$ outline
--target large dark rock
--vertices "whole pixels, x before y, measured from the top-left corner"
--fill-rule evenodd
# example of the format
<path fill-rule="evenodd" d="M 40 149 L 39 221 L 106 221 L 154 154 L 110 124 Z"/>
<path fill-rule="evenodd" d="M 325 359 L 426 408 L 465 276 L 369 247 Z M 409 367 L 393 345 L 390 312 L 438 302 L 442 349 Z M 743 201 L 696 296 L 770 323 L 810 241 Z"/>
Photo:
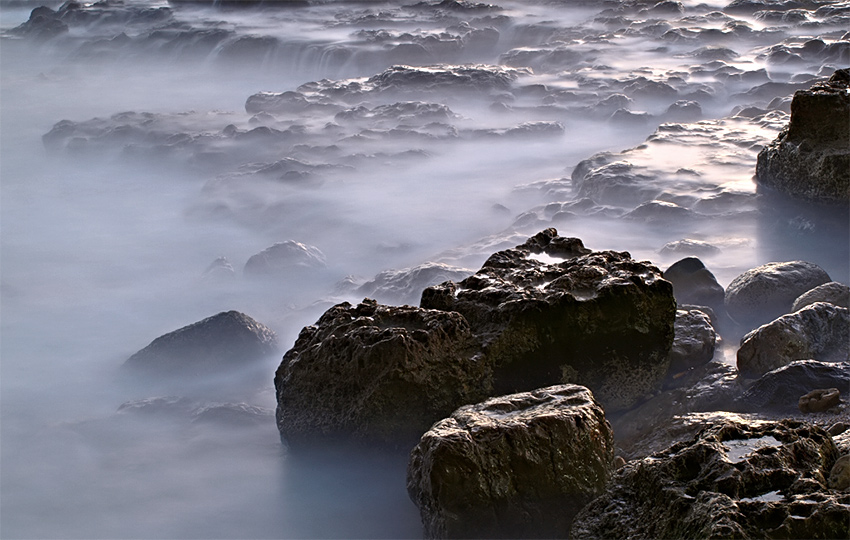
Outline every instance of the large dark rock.
<path fill-rule="evenodd" d="M 477 354 L 476 342 L 465 319 L 460 314 L 412 307 L 388 307 L 367 299 L 357 306 L 344 303 L 329 308 L 315 324 L 302 330 L 293 347 L 284 356 L 275 376 L 278 427 L 284 440 L 292 444 L 326 440 L 354 440 L 391 445 L 412 443 L 437 420 L 464 404 L 478 401 L 491 394 L 492 374 L 490 363 Z"/>
<path fill-rule="evenodd" d="M 124 366 L 155 374 L 180 373 L 192 373 L 201 374 L 242 367 L 254 361 L 262 359 L 279 351 L 276 333 L 245 314 L 235 311 L 227 311 L 213 316 L 159 337 L 143 349 L 134 354 L 125 362 Z"/>
<path fill-rule="evenodd" d="M 785 315 L 751 332 L 744 337 L 737 353 L 737 363 L 740 373 L 746 377 L 756 377 L 797 360 L 812 359 L 823 361 L 848 361 L 850 354 L 850 310 L 823 302 L 817 302 L 791 314 Z"/>
<path fill-rule="evenodd" d="M 587 389 L 576 385 L 564 385 L 490 399 L 482 403 L 463 407 L 434 425 L 422 438 L 411 454 L 408 471 L 408 492 L 420 509 L 426 537 L 431 538 L 566 538 L 572 518 L 587 503 L 600 493 L 613 469 L 614 447 L 612 433 L 601 408 Z"/>
<path fill-rule="evenodd" d="M 649 264 L 633 260 L 627 252 L 589 252 L 578 239 L 559 237 L 555 229 L 546 229 L 520 246 L 493 254 L 476 274 L 458 283 L 447 282 L 423 291 L 421 307 L 460 312 L 469 322 L 473 332 L 482 340 L 484 353 L 495 366 L 495 388 L 498 394 L 525 391 L 559 383 L 573 383 L 588 386 L 609 413 L 630 407 L 661 385 L 669 365 L 668 356 L 673 338 L 676 307 L 670 283 L 662 279 L 660 271 Z"/>
<path fill-rule="evenodd" d="M 839 456 L 837 448 L 828 433 L 818 427 L 802 422 L 784 421 L 777 423 L 725 423 L 704 430 L 695 438 L 636 462 L 629 463 L 615 475 L 605 493 L 585 507 L 575 519 L 571 533 L 572 539 L 623 538 L 639 539 L 744 538 L 847 538 L 850 533 L 850 494 L 828 490 L 826 479 Z"/>
<path fill-rule="evenodd" d="M 663 277 L 672 283 L 674 295 L 679 305 L 690 304 L 707 306 L 716 311 L 723 308 L 725 293 L 723 287 L 719 284 L 711 271 L 707 269 L 701 260 L 695 257 L 686 257 L 673 264 L 664 272 Z"/>
<path fill-rule="evenodd" d="M 791 118 L 788 127 L 772 142 L 759 153 L 755 177 L 760 184 L 801 199 L 848 204 L 850 200 L 850 95 L 847 90 L 850 85 L 850 69 L 840 69 L 827 82 L 814 85 L 808 90 L 800 90 L 795 93 L 791 105 Z"/>
<path fill-rule="evenodd" d="M 791 311 L 791 307 L 798 296 L 817 286 L 831 281 L 827 272 L 815 264 L 803 261 L 770 263 L 751 269 L 736 277 L 727 287 L 725 295 L 725 306 L 728 313 L 735 321 L 750 328 L 755 328 Z"/>
<path fill-rule="evenodd" d="M 790 414 L 797 412 L 799 398 L 813 390 L 833 387 L 850 388 L 850 362 L 821 362 L 813 360 L 800 360 L 766 373 L 757 380 L 737 399 L 733 408 L 738 411 L 747 412 L 768 412 Z"/>
<path fill-rule="evenodd" d="M 707 363 L 712 360 L 715 350 L 717 336 L 708 316 L 703 312 L 696 310 L 677 310 L 674 327 L 675 335 L 670 353 L 670 372 L 675 374 Z"/>

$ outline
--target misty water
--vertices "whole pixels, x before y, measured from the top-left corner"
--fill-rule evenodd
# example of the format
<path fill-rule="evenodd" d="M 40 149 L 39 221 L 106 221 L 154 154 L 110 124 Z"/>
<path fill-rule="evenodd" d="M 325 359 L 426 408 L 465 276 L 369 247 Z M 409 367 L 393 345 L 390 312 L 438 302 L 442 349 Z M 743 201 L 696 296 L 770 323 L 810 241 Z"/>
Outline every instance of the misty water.
<path fill-rule="evenodd" d="M 701 242 L 698 254 L 724 286 L 746 269 L 771 261 L 803 259 L 819 264 L 837 281 L 849 281 L 847 210 L 791 203 L 757 191 L 752 179 L 757 151 L 787 123 L 790 95 L 850 63 L 850 3 L 824 0 L 773 10 L 716 2 L 421 2 L 322 2 L 206 5 L 135 0 L 75 6 L 48 4 L 64 27 L 27 25 L 35 3 L 0 0 L 0 383 L 0 535 L 4 538 L 205 538 L 421 537 L 420 516 L 405 492 L 406 453 L 323 447 L 308 454 L 291 452 L 280 440 L 274 421 L 273 372 L 299 332 L 335 302 L 362 300 L 367 283 L 381 272 L 440 262 L 454 276 L 473 273 L 489 255 L 551 225 L 593 249 L 624 250 L 663 269 L 690 252 L 664 246 L 685 239 Z M 121 372 L 123 360 L 165 333 L 232 308 L 244 312 L 278 332 L 281 353 L 226 377 L 141 382 Z M 247 258 L 288 239 L 319 248 L 325 265 L 258 281 L 242 274 Z M 629 162 L 633 182 L 611 190 L 572 182 L 576 165 L 599 152 L 612 152 L 606 163 Z M 408 289 L 369 287 L 369 295 L 387 303 L 417 303 L 422 282 Z M 207 420 L 191 411 L 226 402 L 247 411 L 242 422 Z M 233 273 L 204 273 L 218 257 L 227 257 Z"/>

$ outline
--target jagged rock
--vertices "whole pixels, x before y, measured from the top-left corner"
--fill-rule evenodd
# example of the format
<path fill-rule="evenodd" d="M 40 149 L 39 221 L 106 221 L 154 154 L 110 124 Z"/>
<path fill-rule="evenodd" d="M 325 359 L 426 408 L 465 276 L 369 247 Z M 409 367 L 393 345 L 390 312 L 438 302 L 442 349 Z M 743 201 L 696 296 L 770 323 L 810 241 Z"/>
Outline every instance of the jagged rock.
<path fill-rule="evenodd" d="M 733 410 L 744 412 L 770 412 L 782 414 L 791 414 L 797 411 L 799 397 L 815 389 L 833 387 L 846 388 L 850 387 L 850 362 L 821 362 L 813 360 L 799 360 L 768 372 L 763 375 L 750 386 L 734 401 Z"/>
<path fill-rule="evenodd" d="M 325 258 L 322 252 L 316 247 L 303 244 L 299 242 L 290 240 L 278 243 L 250 257 L 244 267 L 245 276 L 264 277 L 271 277 L 285 274 L 294 271 L 309 271 L 326 268 Z"/>
<path fill-rule="evenodd" d="M 315 324 L 302 330 L 293 347 L 284 356 L 275 376 L 277 399 L 277 423 L 283 439 L 290 444 L 327 440 L 359 440 L 393 445 L 413 442 L 436 421 L 463 404 L 479 401 L 492 393 L 492 366 L 477 353 L 477 345 L 467 322 L 461 314 L 406 306 L 394 307 L 380 305 L 374 300 L 366 299 L 356 307 L 346 302 L 328 309 Z"/>
<path fill-rule="evenodd" d="M 754 328 L 789 312 L 796 298 L 807 291 L 831 280 L 828 274 L 821 268 L 815 264 L 803 261 L 769 263 L 749 270 L 734 279 L 725 290 L 725 306 L 728 313 L 738 323 Z"/>
<path fill-rule="evenodd" d="M 578 239 L 561 237 L 551 228 L 536 235 L 520 246 L 493 254 L 476 274 L 458 283 L 447 282 L 423 291 L 421 307 L 460 312 L 469 322 L 473 332 L 482 340 L 484 353 L 495 366 L 495 389 L 501 393 L 525 391 L 557 383 L 572 383 L 586 385 L 609 412 L 630 407 L 661 384 L 669 365 L 668 356 L 674 333 L 675 305 L 670 284 L 661 278 L 660 271 L 649 264 L 635 261 L 625 252 L 590 252 Z"/>
<path fill-rule="evenodd" d="M 357 290 L 357 294 L 375 299 L 380 302 L 405 304 L 410 303 L 418 303 L 423 290 L 427 287 L 451 280 L 461 280 L 475 272 L 473 270 L 437 263 L 428 262 L 414 267 L 397 270 L 389 270 L 379 273 L 370 281 L 360 286 Z"/>
<path fill-rule="evenodd" d="M 613 477 L 605 493 L 586 506 L 575 519 L 571 532 L 572 539 L 620 538 L 645 539 L 668 538 L 846 538 L 850 533 L 850 496 L 828 490 L 826 479 L 839 456 L 837 448 L 828 434 L 820 428 L 806 423 L 788 420 L 777 423 L 723 423 L 706 429 L 693 439 L 638 461 L 631 461 Z"/>
<path fill-rule="evenodd" d="M 844 284 L 837 282 L 829 282 L 818 286 L 800 295 L 794 302 L 791 309 L 793 311 L 797 311 L 802 308 L 817 302 L 826 302 L 843 307 L 850 308 L 850 287 Z"/>
<path fill-rule="evenodd" d="M 850 95 L 847 90 L 850 85 L 850 69 L 842 69 L 835 72 L 827 82 L 814 85 L 809 89 L 795 92 L 791 105 L 791 116 L 789 125 L 779 136 L 759 153 L 756 171 L 756 178 L 759 184 L 801 199 L 846 204 L 850 201 Z"/>
<path fill-rule="evenodd" d="M 850 455 L 843 455 L 838 459 L 830 472 L 828 479 L 828 485 L 830 489 L 847 491 L 850 487 Z"/>
<path fill-rule="evenodd" d="M 744 337 L 737 353 L 737 366 L 743 376 L 753 378 L 797 360 L 812 359 L 830 362 L 847 361 L 850 357 L 850 309 L 822 302 L 818 302 L 791 314 L 785 315 L 751 332 Z"/>
<path fill-rule="evenodd" d="M 827 389 L 816 389 L 800 397 L 797 405 L 801 413 L 808 413 L 823 412 L 840 404 L 840 393 L 838 388 L 829 388 Z"/>
<path fill-rule="evenodd" d="M 675 330 L 675 335 L 670 353 L 670 373 L 676 373 L 710 362 L 714 355 L 716 340 L 716 333 L 707 315 L 697 310 L 677 310 L 674 326 Z"/>
<path fill-rule="evenodd" d="M 276 353 L 279 349 L 276 333 L 245 314 L 235 311 L 229 311 L 218 314 L 159 337 L 143 349 L 132 355 L 124 364 L 128 367 L 153 373 L 206 373 L 224 369 L 236 368 Z"/>
<path fill-rule="evenodd" d="M 718 312 L 723 308 L 725 292 L 716 279 L 712 272 L 707 269 L 701 260 L 695 257 L 686 257 L 673 264 L 664 272 L 663 277 L 672 283 L 674 295 L 679 305 L 690 304 L 707 306 Z"/>
<path fill-rule="evenodd" d="M 612 433 L 601 408 L 587 389 L 576 385 L 562 385 L 490 399 L 482 403 L 462 407 L 430 428 L 411 453 L 408 470 L 408 493 L 419 508 L 427 538 L 566 537 L 573 517 L 579 509 L 601 492 L 613 469 L 614 449 Z"/>

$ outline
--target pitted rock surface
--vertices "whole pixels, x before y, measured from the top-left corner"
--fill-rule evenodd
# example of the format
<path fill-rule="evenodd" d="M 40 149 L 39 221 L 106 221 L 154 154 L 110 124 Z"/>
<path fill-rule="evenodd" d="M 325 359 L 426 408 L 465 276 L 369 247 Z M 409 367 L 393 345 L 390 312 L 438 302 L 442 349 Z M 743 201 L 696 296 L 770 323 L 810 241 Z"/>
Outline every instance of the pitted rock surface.
<path fill-rule="evenodd" d="M 636 261 L 626 252 L 589 252 L 578 239 L 559 237 L 555 229 L 547 229 L 520 246 L 493 254 L 476 274 L 458 283 L 448 282 L 424 290 L 421 307 L 460 312 L 469 322 L 473 332 L 482 340 L 484 353 L 495 366 L 495 390 L 501 393 L 525 391 L 557 383 L 573 383 L 588 386 L 608 412 L 629 408 L 661 384 L 669 365 L 668 355 L 673 338 L 676 307 L 670 283 L 661 278 L 661 272 L 650 264 Z"/>
<path fill-rule="evenodd" d="M 613 469 L 614 449 L 612 433 L 601 408 L 587 389 L 576 385 L 562 385 L 490 399 L 482 403 L 462 407 L 430 428 L 411 453 L 408 471 L 408 493 L 421 510 L 426 538 L 566 537 L 572 518 L 581 507 L 600 493 Z"/>
<path fill-rule="evenodd" d="M 491 394 L 492 372 L 490 364 L 476 354 L 475 342 L 467 322 L 460 314 L 405 306 L 392 308 L 367 299 L 355 307 L 346 302 L 332 307 L 313 325 L 302 330 L 293 347 L 284 356 L 275 376 L 277 399 L 277 424 L 283 439 L 292 445 L 327 440 L 363 441 L 390 445 L 412 443 L 435 422 L 463 404 L 478 401 Z"/>

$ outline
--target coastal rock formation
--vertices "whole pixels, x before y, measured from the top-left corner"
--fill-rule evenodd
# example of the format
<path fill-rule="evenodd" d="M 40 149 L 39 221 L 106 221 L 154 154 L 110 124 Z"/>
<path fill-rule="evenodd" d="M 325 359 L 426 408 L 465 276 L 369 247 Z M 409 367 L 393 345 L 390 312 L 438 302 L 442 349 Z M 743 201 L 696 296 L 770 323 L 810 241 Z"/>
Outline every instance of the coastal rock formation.
<path fill-rule="evenodd" d="M 816 389 L 833 387 L 846 388 L 850 387 L 850 362 L 821 362 L 813 360 L 799 360 L 766 373 L 757 380 L 735 401 L 734 410 L 741 412 L 792 414 L 798 410 L 798 398 Z"/>
<path fill-rule="evenodd" d="M 835 72 L 827 82 L 814 85 L 808 90 L 800 90 L 795 93 L 791 105 L 791 116 L 789 125 L 779 136 L 759 153 L 756 171 L 756 178 L 759 184 L 801 199 L 846 204 L 850 201 L 850 95 L 847 90 L 850 85 L 850 69 L 842 69 Z"/>
<path fill-rule="evenodd" d="M 770 263 L 751 269 L 736 277 L 726 289 L 725 304 L 728 314 L 738 323 L 754 328 L 789 312 L 797 297 L 815 287 L 831 281 L 828 274 L 821 268 L 815 264 L 803 261 Z"/>
<path fill-rule="evenodd" d="M 797 360 L 811 359 L 834 362 L 850 360 L 850 310 L 845 308 L 822 302 L 817 302 L 791 314 L 785 315 L 751 332 L 744 337 L 737 353 L 737 365 L 742 376 L 753 378 Z"/>
<path fill-rule="evenodd" d="M 708 270 L 700 259 L 695 257 L 686 257 L 673 264 L 664 272 L 663 277 L 672 283 L 674 295 L 679 305 L 688 304 L 708 306 L 716 311 L 723 308 L 725 293 L 724 289 L 717 281 L 714 275 Z"/>
<path fill-rule="evenodd" d="M 192 373 L 201 374 L 239 367 L 274 354 L 279 350 L 277 336 L 273 331 L 245 314 L 235 311 L 229 311 L 218 314 L 159 337 L 143 349 L 134 354 L 125 362 L 125 366 L 151 373 L 161 374 L 176 373 Z"/>
<path fill-rule="evenodd" d="M 817 302 L 827 302 L 841 307 L 850 308 L 850 287 L 844 284 L 837 282 L 829 282 L 816 287 L 799 296 L 794 302 L 791 309 L 793 311 L 797 311 L 802 308 Z"/>
<path fill-rule="evenodd" d="M 797 405 L 801 413 L 812 413 L 823 412 L 837 406 L 841 401 L 840 396 L 840 392 L 838 388 L 827 388 L 814 390 L 800 397 Z"/>
<path fill-rule="evenodd" d="M 590 252 L 578 239 L 561 237 L 551 228 L 536 235 L 520 246 L 493 254 L 476 274 L 458 283 L 448 282 L 424 290 L 421 304 L 423 308 L 458 312 L 468 320 L 473 333 L 482 340 L 483 352 L 495 369 L 495 390 L 499 393 L 526 391 L 557 383 L 573 383 L 588 386 L 609 413 L 631 407 L 647 394 L 660 386 L 669 366 L 668 356 L 673 338 L 676 307 L 670 283 L 662 279 L 660 271 L 650 264 L 636 261 L 626 252 Z"/>
<path fill-rule="evenodd" d="M 387 270 L 376 275 L 373 279 L 359 287 L 356 291 L 359 295 L 375 299 L 381 302 L 399 304 L 415 304 L 419 302 L 423 289 L 450 280 L 461 280 L 475 272 L 471 270 L 439 263 L 424 263 L 414 267 L 397 270 Z"/>
<path fill-rule="evenodd" d="M 721 423 L 701 432 L 697 437 L 641 460 L 629 463 L 615 475 L 604 494 L 585 507 L 575 519 L 571 532 L 572 539 L 619 538 L 647 539 L 666 538 L 846 538 L 850 533 L 850 494 L 828 490 L 827 479 L 839 456 L 837 448 L 827 432 L 810 424 L 790 420 L 777 423 Z"/>
<path fill-rule="evenodd" d="M 293 271 L 307 271 L 326 268 L 325 257 L 319 249 L 293 240 L 278 243 L 250 257 L 245 265 L 244 272 L 246 276 L 265 277 L 271 277 Z"/>
<path fill-rule="evenodd" d="M 717 335 L 707 315 L 697 310 L 677 310 L 674 327 L 675 335 L 670 353 L 670 372 L 675 373 L 708 363 L 714 356 Z"/>
<path fill-rule="evenodd" d="M 581 508 L 601 492 L 613 469 L 614 449 L 612 433 L 601 408 L 587 389 L 576 385 L 562 385 L 490 399 L 478 404 L 461 407 L 449 417 L 436 423 L 423 437 L 411 453 L 408 471 L 408 493 L 420 509 L 426 538 L 566 537 L 573 517 Z"/>
<path fill-rule="evenodd" d="M 477 354 L 476 342 L 466 321 L 461 314 L 406 306 L 394 307 L 380 305 L 375 300 L 366 299 L 356 307 L 346 302 L 332 307 L 313 325 L 302 330 L 293 347 L 284 356 L 275 376 L 277 399 L 277 424 L 283 439 L 290 444 L 326 440 L 359 440 L 390 445 L 413 442 L 436 421 L 463 404 L 478 401 L 491 394 L 492 372 L 491 365 Z"/>

